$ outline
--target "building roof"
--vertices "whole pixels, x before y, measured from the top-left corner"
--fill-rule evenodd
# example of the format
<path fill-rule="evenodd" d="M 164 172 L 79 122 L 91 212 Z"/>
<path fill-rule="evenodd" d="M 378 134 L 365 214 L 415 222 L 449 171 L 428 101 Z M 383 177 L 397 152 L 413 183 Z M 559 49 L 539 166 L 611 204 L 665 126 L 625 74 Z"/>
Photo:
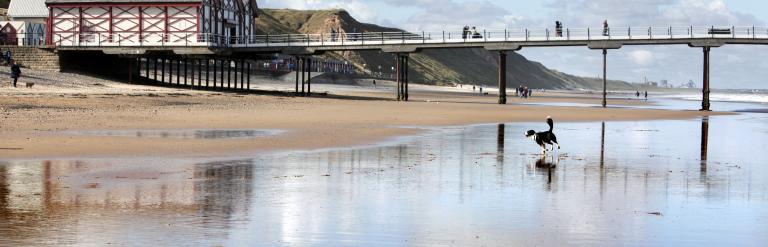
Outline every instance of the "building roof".
<path fill-rule="evenodd" d="M 47 4 L 65 4 L 88 3 L 144 3 L 199 3 L 204 0 L 43 0 Z M 14 1 L 20 1 L 16 0 Z"/>
<path fill-rule="evenodd" d="M 12 0 L 9 5 L 8 12 L 8 16 L 12 18 L 19 17 L 40 17 L 44 18 L 48 16 L 48 9 L 46 5 L 46 0 Z"/>

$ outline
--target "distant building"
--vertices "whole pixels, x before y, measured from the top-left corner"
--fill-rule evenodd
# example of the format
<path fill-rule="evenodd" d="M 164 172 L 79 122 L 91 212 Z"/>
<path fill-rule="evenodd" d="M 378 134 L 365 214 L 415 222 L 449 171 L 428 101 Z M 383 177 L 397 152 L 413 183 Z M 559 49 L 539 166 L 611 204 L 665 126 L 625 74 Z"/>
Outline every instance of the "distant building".
<path fill-rule="evenodd" d="M 12 0 L 9 5 L 8 11 L 7 15 L 11 21 L 19 21 L 23 22 L 45 24 L 48 16 L 48 9 L 45 4 L 45 0 Z"/>
<path fill-rule="evenodd" d="M 660 80 L 659 84 L 659 88 L 660 87 L 666 88 L 671 86 L 670 85 L 668 81 L 669 80 Z"/>
<path fill-rule="evenodd" d="M 48 27 L 50 35 L 48 42 L 52 44 L 85 45 L 96 43 L 103 46 L 112 44 L 116 45 L 137 44 L 162 46 L 168 43 L 189 44 L 213 42 L 218 43 L 237 43 L 235 36 L 244 36 L 256 34 L 255 20 L 258 16 L 258 8 L 256 0 L 47 0 L 46 3 L 49 8 L 49 16 Z"/>
<path fill-rule="evenodd" d="M 48 15 L 48 10 L 45 4 L 45 0 L 12 0 L 9 5 L 7 16 L 10 21 L 0 21 L 0 43 L 4 45 L 41 45 L 45 39 L 45 27 Z"/>

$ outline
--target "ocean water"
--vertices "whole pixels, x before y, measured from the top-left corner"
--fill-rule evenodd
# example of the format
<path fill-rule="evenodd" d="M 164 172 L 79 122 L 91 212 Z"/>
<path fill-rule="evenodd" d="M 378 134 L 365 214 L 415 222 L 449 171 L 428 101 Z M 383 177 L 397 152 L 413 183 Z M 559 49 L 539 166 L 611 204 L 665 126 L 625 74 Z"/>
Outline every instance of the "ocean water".
<path fill-rule="evenodd" d="M 587 246 L 766 246 L 768 235 L 768 114 L 746 113 L 733 116 L 717 116 L 691 120 L 659 121 L 560 123 L 555 119 L 555 132 L 563 148 L 544 155 L 534 143 L 522 135 L 527 129 L 544 130 L 546 123 L 512 123 L 434 128 L 423 134 L 376 146 L 330 150 L 192 159 L 153 157 L 102 159 L 22 160 L 0 161 L 0 245 L 101 246 L 105 245 L 172 246 L 206 245 L 245 246 Z M 664 99 L 656 107 L 686 107 L 692 102 Z M 717 108 L 760 108 L 748 103 L 716 103 Z"/>

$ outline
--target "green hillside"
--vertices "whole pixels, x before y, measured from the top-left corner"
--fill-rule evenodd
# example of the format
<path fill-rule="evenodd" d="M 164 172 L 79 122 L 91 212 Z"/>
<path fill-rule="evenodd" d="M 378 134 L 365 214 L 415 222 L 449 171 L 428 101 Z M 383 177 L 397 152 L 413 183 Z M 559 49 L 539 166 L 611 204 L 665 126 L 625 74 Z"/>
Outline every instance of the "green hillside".
<path fill-rule="evenodd" d="M 479 49 L 430 49 L 411 55 L 409 75 L 412 81 L 422 83 L 439 85 L 457 83 L 466 84 L 497 85 L 498 54 L 487 50 Z M 402 30 L 359 22 L 350 16 L 348 12 L 339 9 L 327 10 L 300 10 L 278 9 L 263 9 L 261 17 L 257 21 L 258 31 L 263 34 L 312 33 L 327 33 L 333 28 L 342 33 L 371 32 L 390 32 Z M 602 81 L 595 78 L 583 78 L 548 69 L 540 63 L 531 61 L 516 53 L 508 53 L 508 86 L 513 87 L 524 85 L 535 88 L 558 89 L 595 89 L 602 88 Z M 395 60 L 393 55 L 376 51 L 351 51 L 326 54 L 328 56 L 349 61 L 362 70 L 364 64 L 368 69 L 375 68 L 391 68 Z M 620 81 L 609 81 L 609 89 L 634 89 L 636 85 Z M 392 72 L 384 69 L 384 73 Z"/>

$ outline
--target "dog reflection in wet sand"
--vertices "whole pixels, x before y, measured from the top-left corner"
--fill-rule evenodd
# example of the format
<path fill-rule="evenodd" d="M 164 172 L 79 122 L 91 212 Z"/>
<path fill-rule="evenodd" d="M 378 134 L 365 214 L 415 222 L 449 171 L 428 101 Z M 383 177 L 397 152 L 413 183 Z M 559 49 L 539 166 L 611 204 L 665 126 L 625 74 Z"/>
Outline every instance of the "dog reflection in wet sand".
<path fill-rule="evenodd" d="M 546 172 L 547 176 L 547 182 L 549 185 L 552 181 L 552 175 L 553 171 L 557 166 L 560 160 L 560 157 L 552 157 L 553 161 L 554 162 L 548 162 L 547 159 L 547 155 L 543 155 L 536 161 L 535 165 L 535 169 L 538 171 L 542 172 Z"/>
<path fill-rule="evenodd" d="M 542 149 L 542 153 L 546 153 L 548 151 L 547 144 L 551 145 L 553 151 L 556 145 L 559 150 L 561 145 L 558 144 L 556 136 L 553 132 L 553 120 L 548 116 L 546 121 L 549 126 L 549 130 L 542 132 L 537 132 L 533 130 L 528 130 L 525 135 L 525 136 L 530 138 L 534 140 Z"/>

